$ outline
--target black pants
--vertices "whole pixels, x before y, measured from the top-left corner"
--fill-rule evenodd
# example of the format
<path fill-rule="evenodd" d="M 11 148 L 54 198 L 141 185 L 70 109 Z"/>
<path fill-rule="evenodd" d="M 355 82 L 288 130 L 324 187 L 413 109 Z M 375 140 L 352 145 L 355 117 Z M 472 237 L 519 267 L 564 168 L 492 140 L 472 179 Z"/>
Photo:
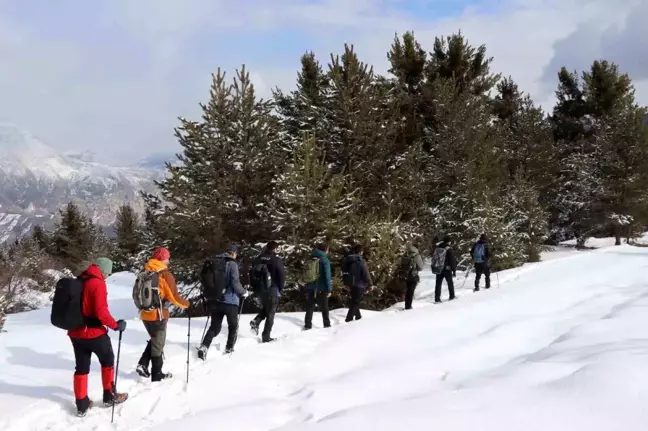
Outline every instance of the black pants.
<path fill-rule="evenodd" d="M 92 353 L 96 355 L 102 368 L 112 368 L 114 365 L 115 358 L 110 337 L 106 334 L 99 337 L 90 339 L 71 338 L 74 351 L 76 364 L 75 371 L 75 375 L 87 375 L 90 371 Z"/>
<path fill-rule="evenodd" d="M 440 303 L 441 299 L 441 291 L 443 280 L 445 279 L 448 285 L 449 297 L 450 301 L 455 298 L 455 296 L 452 271 L 448 270 L 444 270 L 442 274 L 438 274 L 436 277 L 435 294 L 435 301 Z"/>
<path fill-rule="evenodd" d="M 365 288 L 351 287 L 350 290 L 350 295 L 349 302 L 348 306 L 349 310 L 345 320 L 346 322 L 350 322 L 355 319 L 356 320 L 360 320 L 362 317 L 360 310 L 360 306 L 365 293 Z"/>
<path fill-rule="evenodd" d="M 166 337 L 167 320 L 162 320 L 160 321 L 144 321 L 143 323 L 150 337 L 145 349 L 139 361 L 141 365 L 148 369 L 152 357 L 161 357 L 163 354 L 163 350 L 165 345 Z"/>
<path fill-rule="evenodd" d="M 259 295 L 261 301 L 262 309 L 259 314 L 255 317 L 254 321 L 257 327 L 258 327 L 264 319 L 265 323 L 262 335 L 262 340 L 267 341 L 271 338 L 271 333 L 274 322 L 275 315 L 277 310 L 279 297 L 274 290 L 269 292 L 264 292 Z"/>
<path fill-rule="evenodd" d="M 476 276 L 475 281 L 475 288 L 479 288 L 480 279 L 483 273 L 485 277 L 485 282 L 487 290 L 490 288 L 490 266 L 485 262 L 483 263 L 475 263 L 475 272 Z"/>
<path fill-rule="evenodd" d="M 329 315 L 328 292 L 319 291 L 317 292 L 313 291 L 309 291 L 307 297 L 307 309 L 305 318 L 305 322 L 304 329 L 312 329 L 312 318 L 316 303 L 317 304 L 322 314 L 323 322 L 323 326 L 326 328 L 331 327 Z"/>
<path fill-rule="evenodd" d="M 407 310 L 412 309 L 412 304 L 416 287 L 417 287 L 419 280 L 413 280 L 411 281 L 407 281 L 406 284 L 405 305 L 405 309 Z"/>
<path fill-rule="evenodd" d="M 235 305 L 222 303 L 219 302 L 214 305 L 211 312 L 211 325 L 204 338 L 202 343 L 205 347 L 209 348 L 214 337 L 215 337 L 221 332 L 223 318 L 227 317 L 228 331 L 228 336 L 226 346 L 226 350 L 233 350 L 237 338 L 239 306 Z"/>

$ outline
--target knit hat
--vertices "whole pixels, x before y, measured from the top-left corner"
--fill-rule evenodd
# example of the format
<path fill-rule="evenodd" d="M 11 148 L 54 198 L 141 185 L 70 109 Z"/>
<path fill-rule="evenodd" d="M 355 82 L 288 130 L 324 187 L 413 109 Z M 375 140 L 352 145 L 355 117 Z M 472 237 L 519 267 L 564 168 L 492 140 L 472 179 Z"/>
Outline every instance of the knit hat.
<path fill-rule="evenodd" d="M 109 258 L 101 257 L 96 260 L 95 263 L 100 269 L 103 274 L 107 277 L 111 275 L 112 274 L 113 266 L 113 262 Z"/>
<path fill-rule="evenodd" d="M 156 249 L 155 249 L 152 255 L 152 258 L 157 260 L 160 261 L 164 261 L 170 259 L 170 253 L 167 248 L 161 247 Z"/>
<path fill-rule="evenodd" d="M 230 253 L 238 253 L 238 247 L 235 245 L 232 244 L 227 247 L 227 252 Z"/>

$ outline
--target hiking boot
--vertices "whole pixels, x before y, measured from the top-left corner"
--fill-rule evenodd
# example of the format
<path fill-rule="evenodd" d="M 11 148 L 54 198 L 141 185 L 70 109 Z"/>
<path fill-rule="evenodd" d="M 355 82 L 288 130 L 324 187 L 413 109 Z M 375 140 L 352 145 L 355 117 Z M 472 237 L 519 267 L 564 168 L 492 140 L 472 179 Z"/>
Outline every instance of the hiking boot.
<path fill-rule="evenodd" d="M 226 347 L 226 348 L 223 354 L 225 355 L 226 354 L 232 354 L 234 352 L 234 348 L 232 347 Z"/>
<path fill-rule="evenodd" d="M 259 324 L 255 322 L 257 321 L 252 320 L 250 323 L 251 330 L 254 334 L 258 336 L 259 332 Z"/>
<path fill-rule="evenodd" d="M 128 399 L 128 393 L 118 393 L 114 394 L 113 392 L 108 390 L 104 390 L 103 402 L 105 407 L 110 407 L 114 405 L 120 404 L 124 402 Z"/>
<path fill-rule="evenodd" d="M 474 292 L 479 292 L 480 290 L 480 288 L 479 287 L 475 287 L 474 290 Z"/>
<path fill-rule="evenodd" d="M 208 348 L 207 347 L 203 345 L 198 349 L 198 353 L 197 354 L 199 359 L 203 360 L 204 361 L 206 359 L 207 355 Z"/>
<path fill-rule="evenodd" d="M 148 378 L 150 377 L 150 374 L 148 368 L 141 364 L 138 364 L 136 371 L 141 377 Z"/>
<path fill-rule="evenodd" d="M 87 414 L 88 410 L 89 410 L 94 407 L 94 402 L 86 398 L 82 404 L 85 404 L 81 407 L 79 401 L 77 401 L 77 417 L 85 417 Z"/>
<path fill-rule="evenodd" d="M 266 343 L 275 341 L 277 339 L 272 337 L 267 337 L 262 340 L 262 343 Z"/>
<path fill-rule="evenodd" d="M 435 300 L 434 303 L 436 304 L 440 304 L 443 302 L 440 300 Z"/>

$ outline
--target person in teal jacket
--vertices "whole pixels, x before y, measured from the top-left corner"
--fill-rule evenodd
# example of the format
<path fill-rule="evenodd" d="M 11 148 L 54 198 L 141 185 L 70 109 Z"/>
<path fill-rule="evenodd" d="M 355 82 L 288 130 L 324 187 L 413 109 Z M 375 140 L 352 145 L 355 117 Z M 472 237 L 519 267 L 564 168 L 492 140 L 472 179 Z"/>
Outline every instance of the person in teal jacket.
<path fill-rule="evenodd" d="M 332 278 L 331 265 L 328 256 L 329 249 L 328 244 L 322 243 L 315 248 L 310 256 L 320 258 L 320 274 L 319 278 L 316 282 L 307 284 L 307 308 L 304 329 L 308 330 L 312 328 L 312 318 L 316 303 L 322 313 L 323 325 L 326 328 L 330 327 L 329 308 L 328 301 L 332 291 Z"/>

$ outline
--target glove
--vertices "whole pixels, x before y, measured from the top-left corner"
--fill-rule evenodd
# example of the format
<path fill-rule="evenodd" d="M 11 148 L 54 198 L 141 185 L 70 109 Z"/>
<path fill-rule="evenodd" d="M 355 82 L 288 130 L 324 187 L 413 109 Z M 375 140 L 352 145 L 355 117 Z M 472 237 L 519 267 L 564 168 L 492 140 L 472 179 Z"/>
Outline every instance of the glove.
<path fill-rule="evenodd" d="M 456 271 L 453 272 L 453 277 L 456 277 Z"/>
<path fill-rule="evenodd" d="M 117 331 L 121 332 L 125 331 L 127 324 L 128 323 L 124 320 L 121 320 L 117 321 L 117 328 L 114 330 Z"/>
<path fill-rule="evenodd" d="M 245 291 L 241 296 L 243 298 L 248 298 L 246 297 L 250 296 L 250 292 L 249 291 Z"/>

